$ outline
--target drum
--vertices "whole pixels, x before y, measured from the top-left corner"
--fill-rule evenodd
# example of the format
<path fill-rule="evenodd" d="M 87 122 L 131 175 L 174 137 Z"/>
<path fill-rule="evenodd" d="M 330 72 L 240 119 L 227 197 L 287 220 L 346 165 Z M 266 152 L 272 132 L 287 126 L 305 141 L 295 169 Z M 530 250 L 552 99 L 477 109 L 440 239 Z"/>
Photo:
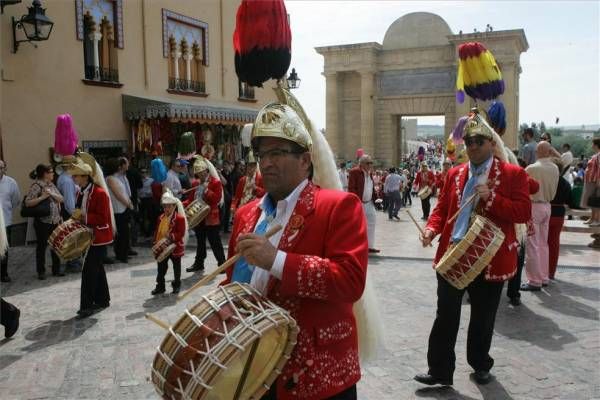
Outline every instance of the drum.
<path fill-rule="evenodd" d="M 281 372 L 296 343 L 298 328 L 294 319 L 289 316 L 288 312 L 269 301 L 249 285 L 235 282 L 218 288 L 203 297 L 201 301 L 187 310 L 169 330 L 157 351 L 151 368 L 151 379 L 158 393 L 165 399 L 260 399 Z"/>
<path fill-rule="evenodd" d="M 57 226 L 48 238 L 48 243 L 50 247 L 59 257 L 62 261 L 70 261 L 79 258 L 87 251 L 93 240 L 93 230 L 81 223 L 73 219 L 70 219 Z"/>
<path fill-rule="evenodd" d="M 161 262 L 170 256 L 175 249 L 177 244 L 171 242 L 168 238 L 163 238 L 158 241 L 153 245 L 152 250 L 154 257 L 157 262 Z"/>
<path fill-rule="evenodd" d="M 418 195 L 420 199 L 425 199 L 431 195 L 432 194 L 432 190 L 430 186 L 425 186 L 418 191 Z"/>
<path fill-rule="evenodd" d="M 188 205 L 185 209 L 185 214 L 188 221 L 188 225 L 189 229 L 192 229 L 202 222 L 206 218 L 210 211 L 210 207 L 200 199 L 196 199 Z"/>
<path fill-rule="evenodd" d="M 488 265 L 500 247 L 504 240 L 505 236 L 501 229 L 484 217 L 476 215 L 471 226 L 462 240 L 455 244 L 450 246 L 435 267 L 436 271 L 453 286 L 458 289 L 462 289 L 469 285 L 481 272 Z"/>

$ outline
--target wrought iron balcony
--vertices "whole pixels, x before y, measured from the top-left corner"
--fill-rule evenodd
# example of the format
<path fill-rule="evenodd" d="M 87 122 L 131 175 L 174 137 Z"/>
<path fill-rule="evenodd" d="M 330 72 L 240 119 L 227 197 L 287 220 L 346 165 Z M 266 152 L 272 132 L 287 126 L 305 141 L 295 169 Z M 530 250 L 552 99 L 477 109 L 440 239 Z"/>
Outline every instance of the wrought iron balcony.
<path fill-rule="evenodd" d="M 119 79 L 118 70 L 116 69 L 107 68 L 92 66 L 85 66 L 85 78 L 89 80 L 101 81 L 106 82 L 113 82 L 118 83 Z"/>
<path fill-rule="evenodd" d="M 205 93 L 205 82 L 184 79 L 178 78 L 174 78 L 170 77 L 169 80 L 169 89 L 174 90 L 183 91 L 187 91 L 199 93 Z"/>

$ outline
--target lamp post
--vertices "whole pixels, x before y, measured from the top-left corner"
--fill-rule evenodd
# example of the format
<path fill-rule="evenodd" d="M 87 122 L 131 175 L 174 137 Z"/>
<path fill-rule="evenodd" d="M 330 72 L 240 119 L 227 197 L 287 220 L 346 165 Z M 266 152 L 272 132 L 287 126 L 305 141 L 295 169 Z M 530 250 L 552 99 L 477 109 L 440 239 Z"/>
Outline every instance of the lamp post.
<path fill-rule="evenodd" d="M 292 68 L 292 70 L 290 74 L 287 79 L 288 88 L 293 89 L 299 88 L 301 80 L 298 76 L 295 70 L 295 68 Z"/>
<path fill-rule="evenodd" d="M 12 17 L 13 39 L 13 53 L 16 53 L 20 42 L 44 41 L 48 39 L 52 30 L 54 24 L 45 14 L 45 9 L 41 7 L 41 2 L 38 0 L 33 0 L 31 7 L 28 7 L 28 14 L 22 16 L 20 20 L 16 20 Z M 22 29 L 27 39 L 25 40 L 17 40 L 16 35 L 17 29 Z"/>

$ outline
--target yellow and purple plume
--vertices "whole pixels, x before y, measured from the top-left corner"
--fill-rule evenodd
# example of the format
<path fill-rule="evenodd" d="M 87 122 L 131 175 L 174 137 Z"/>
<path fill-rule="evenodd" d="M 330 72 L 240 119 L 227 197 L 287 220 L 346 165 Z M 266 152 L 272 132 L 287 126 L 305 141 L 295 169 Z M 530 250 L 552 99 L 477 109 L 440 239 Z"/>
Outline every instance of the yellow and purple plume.
<path fill-rule="evenodd" d="M 488 50 L 480 42 L 468 42 L 458 46 L 459 62 L 456 84 L 457 88 L 456 98 L 460 103 L 464 103 L 465 93 L 474 99 L 487 100 L 491 100 L 504 93 L 504 83 L 501 72 L 492 53 Z"/>

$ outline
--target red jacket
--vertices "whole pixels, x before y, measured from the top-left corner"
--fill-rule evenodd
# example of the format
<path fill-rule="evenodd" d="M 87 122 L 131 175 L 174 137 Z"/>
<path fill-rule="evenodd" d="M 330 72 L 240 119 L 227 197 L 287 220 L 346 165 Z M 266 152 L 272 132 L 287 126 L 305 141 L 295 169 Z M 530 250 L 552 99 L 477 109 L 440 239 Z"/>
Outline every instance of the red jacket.
<path fill-rule="evenodd" d="M 504 281 L 510 279 L 516 273 L 517 257 L 517 241 L 514 228 L 514 223 L 526 223 L 531 217 L 531 202 L 529 196 L 529 189 L 528 176 L 524 169 L 518 166 L 506 163 L 494 158 L 488 177 L 488 184 L 491 189 L 491 195 L 485 203 L 479 202 L 474 211 L 490 220 L 500 228 L 505 233 L 505 240 L 485 271 L 485 279 L 489 281 Z M 459 205 L 468 176 L 469 163 L 465 163 L 451 169 L 436 205 L 428 220 L 426 228 L 437 234 L 441 233 L 439 243 L 434 262 L 434 266 L 444 254 L 448 247 L 455 220 L 451 223 L 445 222 L 459 210 Z"/>
<path fill-rule="evenodd" d="M 349 170 L 348 177 L 348 192 L 356 194 L 362 203 L 364 189 L 365 179 L 364 171 L 357 166 Z M 373 186 L 372 201 L 376 200 L 375 185 L 373 181 Z M 372 175 L 373 174 L 369 174 L 371 180 L 373 180 Z"/>
<path fill-rule="evenodd" d="M 185 216 L 181 215 L 175 210 L 171 217 L 168 237 L 170 241 L 176 244 L 176 247 L 171 256 L 178 257 L 182 257 L 184 254 L 184 249 L 185 251 L 183 240 L 185 233 Z M 165 212 L 159 216 L 157 221 L 156 228 L 154 235 L 154 245 L 158 240 L 157 235 L 160 224 L 163 219 L 167 217 Z"/>
<path fill-rule="evenodd" d="M 242 176 L 239 180 L 235 189 L 235 193 L 232 199 L 231 204 L 231 208 L 234 212 L 239 207 L 244 204 L 240 204 L 243 197 L 244 188 L 247 180 L 247 176 Z M 261 198 L 265 195 L 265 191 L 262 180 L 262 176 L 257 170 L 255 177 L 255 185 L 256 187 L 253 192 L 254 196 L 252 200 Z"/>
<path fill-rule="evenodd" d="M 417 172 L 417 174 L 414 182 L 414 186 L 419 190 L 426 186 L 430 186 L 433 191 L 436 180 L 435 182 L 435 177 L 432 171 L 428 170 L 426 173 L 426 177 L 422 171 Z"/>
<path fill-rule="evenodd" d="M 220 180 L 209 175 L 206 187 L 204 191 L 203 197 L 203 201 L 210 206 L 210 211 L 208 215 L 204 221 L 203 221 L 205 225 L 210 226 L 220 225 L 219 203 L 222 197 L 223 187 Z"/>
<path fill-rule="evenodd" d="M 362 205 L 354 195 L 339 191 L 321 189 L 310 182 L 302 192 L 291 217 L 282 235 L 278 248 L 287 253 L 281 281 L 271 276 L 268 286 L 268 298 L 288 311 L 297 322 L 300 329 L 296 345 L 277 382 L 277 398 L 281 400 L 300 399 L 324 399 L 340 392 L 355 384 L 360 378 L 360 372 L 356 324 L 352 309 L 353 303 L 359 300 L 364 289 L 368 257 L 366 226 Z M 238 236 L 243 233 L 252 232 L 261 213 L 257 199 L 238 209 L 229 245 L 229 256 L 233 256 Z M 230 267 L 225 284 L 231 280 L 232 271 Z"/>
<path fill-rule="evenodd" d="M 107 193 L 103 188 L 92 183 L 92 187 L 87 198 L 86 211 L 83 223 L 92 228 L 94 234 L 92 246 L 100 246 L 109 244 L 113 242 L 112 219 L 110 208 L 110 199 Z M 83 195 L 80 191 L 78 194 L 78 199 Z"/>

